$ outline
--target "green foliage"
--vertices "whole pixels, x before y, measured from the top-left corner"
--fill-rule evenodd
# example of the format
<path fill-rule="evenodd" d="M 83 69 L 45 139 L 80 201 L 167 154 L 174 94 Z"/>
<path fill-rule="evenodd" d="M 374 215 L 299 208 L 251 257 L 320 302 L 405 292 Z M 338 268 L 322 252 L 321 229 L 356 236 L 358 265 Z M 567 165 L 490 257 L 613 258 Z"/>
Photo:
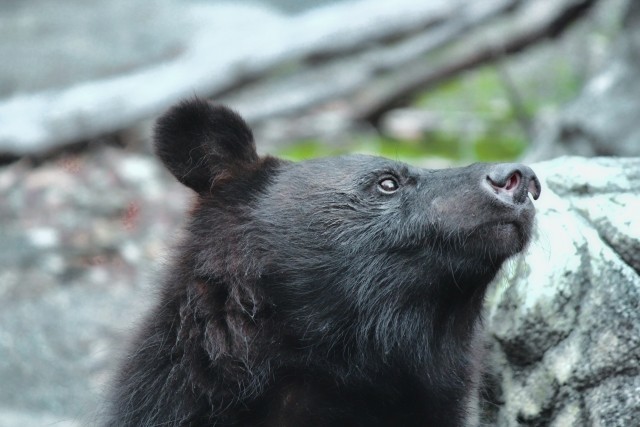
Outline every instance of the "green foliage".
<path fill-rule="evenodd" d="M 406 161 L 430 157 L 440 157 L 462 162 L 485 161 L 510 161 L 518 158 L 527 149 L 527 136 L 519 120 L 532 120 L 541 109 L 564 104 L 573 98 L 579 90 L 582 83 L 567 61 L 557 61 L 544 64 L 544 72 L 530 72 L 525 76 L 518 75 L 516 83 L 520 106 L 515 108 L 506 88 L 504 78 L 494 66 L 483 67 L 444 84 L 417 97 L 414 106 L 435 113 L 444 119 L 438 130 L 424 135 L 418 140 L 401 140 L 380 136 L 354 135 L 351 140 L 339 145 L 330 144 L 317 140 L 303 140 L 282 149 L 279 155 L 294 160 L 356 152 L 368 153 Z M 467 117 L 483 125 L 475 128 L 465 129 Z"/>
<path fill-rule="evenodd" d="M 327 143 L 325 143 L 319 140 L 309 139 L 305 140 L 302 140 L 290 145 L 280 148 L 277 154 L 281 157 L 291 160 L 301 160 L 319 157 L 323 157 L 336 155 L 345 154 L 342 150 Z"/>
<path fill-rule="evenodd" d="M 277 154 L 284 158 L 292 160 L 302 160 L 312 158 L 339 155 L 350 153 L 360 153 L 378 155 L 404 161 L 409 161 L 429 157 L 440 157 L 455 160 L 500 161 L 513 159 L 522 153 L 525 147 L 524 142 L 516 137 L 508 138 L 494 138 L 490 136 L 472 141 L 471 149 L 469 149 L 469 141 L 465 141 L 450 134 L 438 133 L 419 141 L 409 141 L 380 137 L 356 137 L 352 143 L 339 146 L 332 145 L 318 140 L 306 140 L 281 148 Z"/>
<path fill-rule="evenodd" d="M 474 148 L 475 159 L 479 161 L 508 161 L 516 159 L 523 153 L 526 148 L 526 143 L 524 139 L 518 136 L 501 135 L 497 138 L 492 138 L 488 135 L 484 138 L 480 138 L 475 141 Z"/>

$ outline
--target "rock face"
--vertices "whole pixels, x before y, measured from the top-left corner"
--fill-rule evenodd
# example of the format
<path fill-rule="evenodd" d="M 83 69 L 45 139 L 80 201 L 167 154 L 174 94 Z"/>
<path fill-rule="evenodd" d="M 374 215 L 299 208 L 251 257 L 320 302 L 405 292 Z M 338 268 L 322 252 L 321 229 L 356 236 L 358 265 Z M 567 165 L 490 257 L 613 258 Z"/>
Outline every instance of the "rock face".
<path fill-rule="evenodd" d="M 0 398 L 0 427 L 53 425 L 70 426 L 96 425 L 94 418 L 114 364 L 136 318 L 154 298 L 154 285 L 189 202 L 189 194 L 167 174 L 154 159 L 105 146 L 80 155 L 69 155 L 35 168 L 23 161 L 0 170 Z M 533 166 L 543 181 L 543 194 L 536 204 L 538 211 L 538 233 L 526 256 L 513 262 L 504 279 L 512 284 L 494 286 L 488 302 L 486 319 L 492 344 L 488 365 L 495 368 L 488 392 L 498 406 L 487 405 L 487 425 L 584 426 L 633 426 L 640 417 L 640 226 L 640 159 L 598 159 L 564 158 Z"/>
<path fill-rule="evenodd" d="M 499 426 L 531 425 L 536 426 L 636 426 L 640 417 L 640 229 L 638 213 L 640 209 L 640 159 L 605 159 L 560 158 L 532 166 L 543 182 L 543 196 L 537 201 L 538 217 L 537 235 L 527 254 L 515 263 L 504 279 L 510 286 L 496 286 L 489 300 L 487 321 L 492 339 L 492 357 L 488 362 L 494 369 L 490 390 L 498 406 L 490 408 L 489 420 Z"/>

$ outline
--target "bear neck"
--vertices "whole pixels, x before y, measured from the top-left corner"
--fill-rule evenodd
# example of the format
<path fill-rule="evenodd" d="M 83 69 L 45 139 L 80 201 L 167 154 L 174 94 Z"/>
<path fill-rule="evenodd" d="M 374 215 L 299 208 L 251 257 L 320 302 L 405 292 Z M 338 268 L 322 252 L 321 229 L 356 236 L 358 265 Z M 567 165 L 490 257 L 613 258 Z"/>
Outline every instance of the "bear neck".
<path fill-rule="evenodd" d="M 445 396 L 466 394 L 475 389 L 474 373 L 479 365 L 478 328 L 486 288 L 498 271 L 498 267 L 468 269 L 466 264 L 446 265 L 427 258 L 413 270 L 389 284 L 391 289 L 410 290 L 396 293 L 374 305 L 368 304 L 369 312 L 360 311 L 353 299 L 337 298 L 314 313 L 314 305 L 324 295 L 307 292 L 312 289 L 336 291 L 343 281 L 344 271 L 318 277 L 317 272 L 301 273 L 294 278 L 266 274 L 247 253 L 238 249 L 244 246 L 234 239 L 216 239 L 217 245 L 211 245 L 214 236 L 210 233 L 193 235 L 188 253 L 178 270 L 183 283 L 190 283 L 191 289 L 184 294 L 186 309 L 181 309 L 181 317 L 198 320 L 201 342 L 185 352 L 189 358 L 212 361 L 203 371 L 215 370 L 214 380 L 236 398 L 258 394 L 268 385 L 270 373 L 278 369 L 332 378 L 346 387 L 363 386 L 373 378 L 381 378 L 399 388 L 407 387 L 431 393 L 424 400 L 438 402 L 438 392 Z M 304 288 L 309 298 L 293 298 L 296 304 L 285 309 L 280 300 L 274 303 L 273 294 L 276 288 L 289 290 Z M 237 274 L 236 265 L 255 266 Z M 237 384 L 253 384 L 253 388 L 238 389 Z M 355 271 L 363 271 L 359 281 L 364 280 L 366 269 L 358 267 Z M 385 283 L 368 283 L 372 289 Z M 304 319 L 299 325 L 292 325 L 295 319 Z M 336 313 L 342 317 L 334 323 Z"/>
<path fill-rule="evenodd" d="M 452 383 L 443 380 L 441 376 L 454 372 L 461 373 L 463 382 L 471 381 L 471 368 L 476 366 L 477 352 L 476 343 L 481 332 L 481 314 L 486 288 L 495 275 L 496 271 L 485 271 L 483 275 L 455 276 L 445 272 L 440 276 L 431 275 L 432 281 L 437 283 L 437 287 L 430 283 L 406 283 L 393 286 L 422 289 L 423 293 L 408 294 L 396 299 L 389 298 L 372 307 L 368 312 L 358 311 L 358 307 L 345 302 L 328 305 L 325 312 L 320 314 L 298 329 L 283 325 L 282 330 L 291 330 L 288 341 L 295 344 L 296 350 L 290 356 L 294 363 L 305 363 L 309 360 L 319 361 L 320 365 L 308 367 L 315 370 L 331 370 L 336 377 L 348 381 L 375 377 L 383 372 L 391 376 L 411 377 L 419 382 Z M 287 313 L 286 318 L 309 318 L 309 308 L 304 305 Z M 335 313 L 342 313 L 339 324 L 335 320 Z M 330 284 L 316 286 L 330 288 Z"/>

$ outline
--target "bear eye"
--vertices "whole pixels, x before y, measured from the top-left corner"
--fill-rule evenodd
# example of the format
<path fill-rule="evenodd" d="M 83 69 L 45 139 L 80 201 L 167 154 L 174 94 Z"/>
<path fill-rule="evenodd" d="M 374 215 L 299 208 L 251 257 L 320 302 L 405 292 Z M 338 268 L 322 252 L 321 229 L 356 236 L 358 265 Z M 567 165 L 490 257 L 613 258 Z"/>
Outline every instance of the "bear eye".
<path fill-rule="evenodd" d="M 391 177 L 385 177 L 378 182 L 378 189 L 384 193 L 389 194 L 393 193 L 399 189 L 399 185 L 396 179 Z"/>

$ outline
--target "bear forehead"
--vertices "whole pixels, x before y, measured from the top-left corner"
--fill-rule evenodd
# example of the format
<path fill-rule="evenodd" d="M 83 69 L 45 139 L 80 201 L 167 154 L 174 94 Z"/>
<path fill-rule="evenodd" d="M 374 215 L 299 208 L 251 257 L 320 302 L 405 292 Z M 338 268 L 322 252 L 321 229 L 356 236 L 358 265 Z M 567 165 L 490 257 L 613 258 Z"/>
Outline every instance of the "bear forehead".
<path fill-rule="evenodd" d="M 356 154 L 327 158 L 317 158 L 295 163 L 289 163 L 281 172 L 281 181 L 302 182 L 312 181 L 318 184 L 330 186 L 356 182 L 363 179 L 374 178 L 384 174 L 390 174 L 405 177 L 419 174 L 420 170 L 398 161 L 374 156 Z"/>

